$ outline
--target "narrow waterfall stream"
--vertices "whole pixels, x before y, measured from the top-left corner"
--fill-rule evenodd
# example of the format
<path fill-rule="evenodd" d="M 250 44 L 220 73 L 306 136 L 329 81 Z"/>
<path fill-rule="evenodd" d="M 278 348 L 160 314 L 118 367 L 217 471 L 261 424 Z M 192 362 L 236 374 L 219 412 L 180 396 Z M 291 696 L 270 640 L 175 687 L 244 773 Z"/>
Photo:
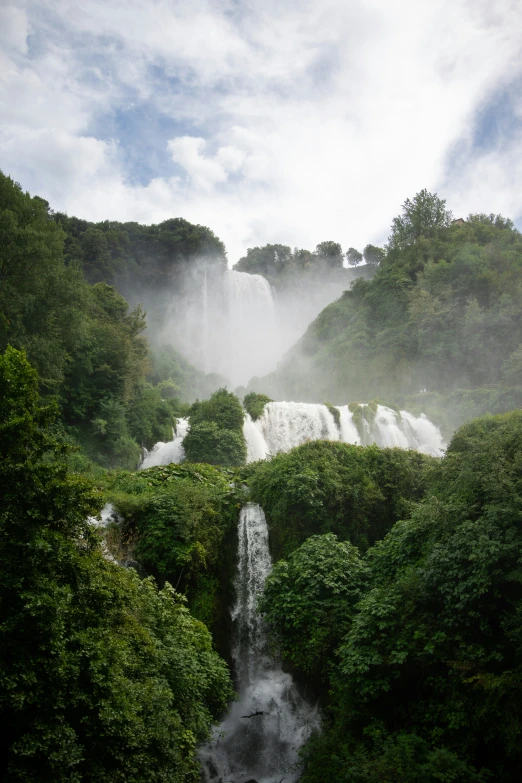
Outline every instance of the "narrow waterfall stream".
<path fill-rule="evenodd" d="M 232 704 L 227 715 L 215 731 L 213 740 L 200 752 L 205 783 L 293 783 L 299 776 L 298 751 L 314 728 L 319 726 L 318 712 L 303 699 L 297 690 L 291 675 L 283 672 L 279 663 L 270 655 L 264 623 L 256 611 L 257 600 L 272 566 L 268 543 L 268 531 L 264 513 L 260 505 L 248 504 L 241 509 L 238 530 L 238 570 L 235 584 L 237 597 L 232 613 L 235 626 L 233 652 L 239 698 Z"/>

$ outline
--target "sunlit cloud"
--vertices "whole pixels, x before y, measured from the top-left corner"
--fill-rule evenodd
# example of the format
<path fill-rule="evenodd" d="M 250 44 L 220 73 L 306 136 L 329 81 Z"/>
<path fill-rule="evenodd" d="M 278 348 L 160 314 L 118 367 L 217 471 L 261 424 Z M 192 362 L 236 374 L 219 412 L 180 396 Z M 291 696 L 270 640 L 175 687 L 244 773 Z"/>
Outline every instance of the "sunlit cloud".
<path fill-rule="evenodd" d="M 499 211 L 520 219 L 519 193 L 522 185 L 520 121 L 521 7 L 506 0 L 490 5 L 478 0 L 422 4 L 407 0 L 390 4 L 384 0 L 277 2 L 186 2 L 130 0 L 126 2 L 27 0 L 0 8 L 1 167 L 30 191 L 46 197 L 54 208 L 86 218 L 155 221 L 177 216 L 210 226 L 227 244 L 231 263 L 250 246 L 272 242 L 311 247 L 328 238 L 361 248 L 368 242 L 385 242 L 389 225 L 404 199 L 424 187 L 440 192 L 455 212 Z M 511 96 L 501 113 L 494 109 L 500 93 Z M 487 123 L 488 107 L 500 118 L 501 129 Z"/>

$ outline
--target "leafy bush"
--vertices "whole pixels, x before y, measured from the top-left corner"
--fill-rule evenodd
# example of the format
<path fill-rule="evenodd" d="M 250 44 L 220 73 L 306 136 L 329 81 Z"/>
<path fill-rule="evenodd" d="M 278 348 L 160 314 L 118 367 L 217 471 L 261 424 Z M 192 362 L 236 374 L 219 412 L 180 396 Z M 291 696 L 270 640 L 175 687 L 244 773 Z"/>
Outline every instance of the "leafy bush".
<path fill-rule="evenodd" d="M 286 557 L 310 535 L 333 532 L 342 540 L 348 540 L 364 549 L 385 535 L 396 521 L 407 511 L 409 502 L 420 499 L 425 490 L 428 470 L 437 460 L 412 451 L 397 449 L 380 449 L 376 446 L 360 447 L 337 442 L 318 441 L 305 444 L 250 468 L 248 480 L 254 501 L 262 506 L 269 520 L 272 550 L 275 558 Z"/>
<path fill-rule="evenodd" d="M 222 429 L 214 422 L 204 422 L 195 425 L 191 424 L 190 430 L 183 442 L 186 458 L 192 462 L 203 462 L 214 465 L 237 466 L 244 464 L 246 460 L 246 446 L 243 434 L 236 431 Z"/>
<path fill-rule="evenodd" d="M 236 396 L 225 389 L 221 389 L 212 394 L 209 400 L 198 401 L 192 405 L 189 412 L 190 418 L 190 430 L 183 442 L 186 458 L 192 462 L 204 462 L 215 465 L 234 466 L 244 465 L 246 458 L 246 444 L 243 433 L 244 413 L 239 400 Z"/>
<path fill-rule="evenodd" d="M 263 394 L 258 394 L 254 392 L 250 392 L 244 397 L 243 402 L 244 407 L 251 417 L 254 422 L 263 415 L 265 405 L 270 402 L 272 402 L 271 398 Z"/>
<path fill-rule="evenodd" d="M 369 574 L 361 559 L 357 548 L 347 542 L 339 542 L 334 534 L 326 534 L 322 536 L 311 536 L 285 560 L 278 561 L 267 579 L 259 608 L 264 615 L 273 634 L 278 638 L 282 653 L 307 674 L 324 678 L 331 663 L 332 654 L 349 628 L 355 605 L 360 598 Z"/>
<path fill-rule="evenodd" d="M 244 415 L 240 402 L 237 396 L 223 388 L 218 390 L 212 394 L 209 400 L 199 401 L 193 404 L 190 410 L 190 414 L 191 426 L 206 422 L 213 422 L 221 429 L 241 432 L 242 430 Z"/>
<path fill-rule="evenodd" d="M 152 468 L 135 473 L 118 472 L 106 478 L 106 496 L 114 505 L 123 521 L 121 534 L 125 540 L 135 541 L 135 555 L 150 573 L 154 574 L 161 581 L 167 579 L 175 585 L 177 590 L 186 593 L 192 613 L 214 629 L 223 624 L 228 628 L 228 609 L 231 600 L 230 587 L 235 561 L 235 539 L 239 509 L 243 500 L 243 493 L 235 488 L 233 471 L 202 464 L 194 465 L 187 462 Z"/>

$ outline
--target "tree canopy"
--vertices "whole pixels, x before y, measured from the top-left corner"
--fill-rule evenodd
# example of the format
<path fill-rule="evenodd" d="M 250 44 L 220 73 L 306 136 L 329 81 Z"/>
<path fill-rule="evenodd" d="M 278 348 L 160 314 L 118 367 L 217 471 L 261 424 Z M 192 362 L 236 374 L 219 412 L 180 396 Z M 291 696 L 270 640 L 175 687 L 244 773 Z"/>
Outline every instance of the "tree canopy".
<path fill-rule="evenodd" d="M 407 246 L 422 238 L 433 239 L 444 229 L 449 227 L 452 219 L 452 213 L 446 209 L 446 201 L 435 194 L 423 189 L 411 199 L 407 198 L 402 206 L 402 214 L 394 218 L 392 222 L 389 244 L 390 249 L 402 249 Z"/>
<path fill-rule="evenodd" d="M 0 516 L 0 657 L 2 737 L 1 774 L 5 781 L 132 781 L 188 781 L 198 777 L 197 744 L 207 738 L 211 723 L 232 695 L 227 667 L 214 651 L 207 628 L 190 616 L 182 598 L 167 584 L 160 592 L 151 579 L 141 581 L 135 572 L 121 568 L 103 557 L 99 538 L 87 517 L 100 511 L 101 497 L 87 481 L 69 472 L 64 459 L 64 448 L 51 435 L 56 406 L 40 407 L 37 374 L 22 353 L 10 347 L 0 359 L 0 481 L 4 492 Z"/>
<path fill-rule="evenodd" d="M 357 552 L 339 543 L 331 534 L 311 537 L 275 567 L 260 604 L 287 657 L 305 672 L 329 671 L 330 697 L 324 731 L 306 747 L 305 783 L 397 781 L 495 781 L 510 783 L 517 779 L 521 761 L 520 708 L 522 577 L 519 560 L 522 543 L 522 412 L 515 412 L 478 419 L 462 427 L 455 435 L 444 458 L 430 466 L 424 498 L 404 508 L 405 516 L 359 560 Z"/>

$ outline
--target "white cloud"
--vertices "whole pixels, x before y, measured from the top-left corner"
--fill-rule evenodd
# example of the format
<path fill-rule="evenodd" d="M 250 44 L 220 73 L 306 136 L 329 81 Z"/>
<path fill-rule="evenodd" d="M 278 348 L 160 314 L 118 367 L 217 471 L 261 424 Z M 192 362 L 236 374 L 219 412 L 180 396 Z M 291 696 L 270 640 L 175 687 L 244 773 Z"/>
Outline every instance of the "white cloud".
<path fill-rule="evenodd" d="M 4 5 L 0 7 L 0 45 L 9 49 L 12 49 L 23 54 L 27 53 L 27 37 L 29 33 L 29 27 L 27 17 L 24 10 L 13 5 Z"/>
<path fill-rule="evenodd" d="M 497 0 L 494 7 L 482 0 L 424 3 L 413 0 L 358 0 L 296 0 L 235 3 L 231 0 L 132 0 L 120 1 L 27 0 L 16 9 L 0 78 L 7 108 L 2 114 L 2 166 L 25 186 L 49 199 L 55 207 L 87 218 L 155 221 L 176 215 L 208 225 L 226 242 L 232 262 L 250 245 L 275 242 L 312 247 L 326 238 L 361 247 L 369 241 L 382 241 L 403 200 L 422 188 L 439 189 L 456 212 L 502 210 L 514 217 L 519 209 L 521 140 L 510 139 L 477 157 L 471 142 L 477 111 L 520 72 L 522 6 L 507 0 Z M 163 150 L 182 170 L 179 177 L 158 176 L 145 185 L 135 185 L 115 145 L 92 135 L 105 111 L 126 106 L 129 101 L 145 101 L 190 130 L 170 139 Z M 465 150 L 455 170 L 448 170 L 448 155 L 459 141 Z M 27 17 L 38 45 L 25 49 L 28 34 Z"/>

